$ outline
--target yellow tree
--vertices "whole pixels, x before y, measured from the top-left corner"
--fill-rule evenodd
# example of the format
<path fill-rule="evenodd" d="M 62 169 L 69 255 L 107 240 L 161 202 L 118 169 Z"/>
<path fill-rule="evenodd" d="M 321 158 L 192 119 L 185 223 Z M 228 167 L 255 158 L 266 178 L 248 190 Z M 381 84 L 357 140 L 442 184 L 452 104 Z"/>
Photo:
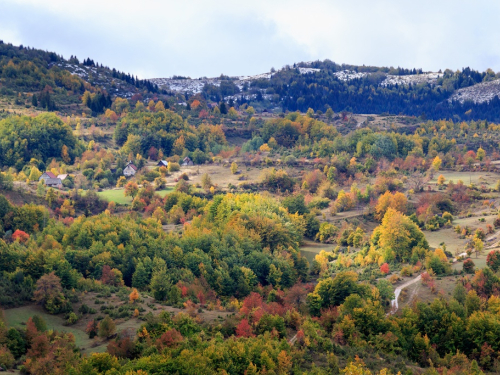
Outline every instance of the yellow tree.
<path fill-rule="evenodd" d="M 484 161 L 482 160 L 486 157 L 485 150 L 481 148 L 483 147 L 479 147 L 476 154 L 476 158 L 480 161 Z"/>
<path fill-rule="evenodd" d="M 61 156 L 63 160 L 66 164 L 69 164 L 71 161 L 71 159 L 69 155 L 68 148 L 65 144 L 64 146 L 63 144 L 61 152 Z"/>
<path fill-rule="evenodd" d="M 388 209 L 391 208 L 400 212 L 404 214 L 407 212 L 407 199 L 405 195 L 401 192 L 397 192 L 393 194 L 389 191 L 387 191 L 382 195 L 380 196 L 375 207 L 376 215 L 377 220 L 382 220 Z"/>
<path fill-rule="evenodd" d="M 440 186 L 444 185 L 445 179 L 445 178 L 442 174 L 440 175 L 439 175 L 437 180 L 437 184 Z"/>
<path fill-rule="evenodd" d="M 135 288 L 134 287 L 131 293 L 130 292 L 129 299 L 130 303 L 135 303 L 139 298 L 139 294 L 137 289 Z"/>
<path fill-rule="evenodd" d="M 231 165 L 231 172 L 232 174 L 236 174 L 236 173 L 238 170 L 238 166 L 236 162 L 233 162 Z"/>
<path fill-rule="evenodd" d="M 185 139 L 183 135 L 182 135 L 174 142 L 173 149 L 174 154 L 179 155 L 181 155 L 185 147 Z"/>
<path fill-rule="evenodd" d="M 440 168 L 442 164 L 442 161 L 440 157 L 438 156 L 436 156 L 433 161 L 432 164 L 432 168 L 436 171 L 438 171 Z"/>
<path fill-rule="evenodd" d="M 162 101 L 158 101 L 155 106 L 155 112 L 164 111 L 165 109 L 164 105 Z"/>
<path fill-rule="evenodd" d="M 29 179 L 31 181 L 37 181 L 40 177 L 42 174 L 36 166 L 35 166 L 33 167 L 32 167 L 30 172 Z"/>
<path fill-rule="evenodd" d="M 125 176 L 120 176 L 117 181 L 116 187 L 119 188 L 124 186 L 126 182 L 126 180 Z"/>

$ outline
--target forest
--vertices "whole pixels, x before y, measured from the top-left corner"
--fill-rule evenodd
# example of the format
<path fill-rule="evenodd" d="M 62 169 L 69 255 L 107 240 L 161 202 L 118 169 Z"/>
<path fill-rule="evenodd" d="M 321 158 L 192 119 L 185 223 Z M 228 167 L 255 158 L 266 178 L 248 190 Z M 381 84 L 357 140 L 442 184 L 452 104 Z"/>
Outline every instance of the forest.
<path fill-rule="evenodd" d="M 270 101 L 272 105 L 280 107 L 284 111 L 300 111 L 305 112 L 310 108 L 316 111 L 326 112 L 329 108 L 336 112 L 345 112 L 382 114 L 401 114 L 411 116 L 420 116 L 431 119 L 479 120 L 500 121 L 500 103 L 497 95 L 490 101 L 481 103 L 452 101 L 447 101 L 456 90 L 472 86 L 479 83 L 499 79 L 493 71 L 479 72 L 467 67 L 455 72 L 447 69 L 435 83 L 393 84 L 382 84 L 389 74 L 399 76 L 422 73 L 421 69 L 386 68 L 343 65 L 327 60 L 307 64 L 301 63 L 288 66 L 275 72 L 270 79 L 256 79 L 240 91 L 229 78 L 218 87 L 207 85 L 203 91 L 207 98 L 218 101 L 227 96 L 237 98 L 240 104 L 249 102 L 248 97 L 254 95 L 257 102 Z M 345 71 L 356 73 L 365 73 L 364 76 L 343 81 L 336 73 Z M 299 68 L 315 69 L 319 70 L 304 74 L 300 73 Z"/>
<path fill-rule="evenodd" d="M 0 135 L 0 369 L 23 374 L 236 374 L 483 375 L 500 373 L 500 152 L 500 125 L 487 115 L 464 119 L 443 112 L 421 113 L 445 100 L 455 89 L 487 80 L 487 74 L 468 70 L 444 73 L 441 84 L 450 90 L 438 92 L 434 87 L 369 89 L 373 99 L 362 100 L 369 76 L 346 84 L 331 74 L 344 69 L 399 75 L 424 73 L 416 70 L 344 66 L 326 62 L 307 65 L 322 71 L 303 75 L 292 68 L 278 71 L 270 80 L 254 83 L 281 96 L 284 112 L 264 112 L 257 102 L 211 100 L 219 88 L 191 95 L 166 92 L 85 58 L 82 62 L 28 48 L 1 44 Z M 133 95 L 109 94 L 95 76 L 82 78 L 50 63 L 77 65 L 134 87 Z M 381 108 L 389 102 L 374 96 L 399 97 L 401 107 L 391 111 Z M 33 105 L 45 89 L 56 107 Z M 360 107 L 345 110 L 345 93 Z M 237 92 L 227 83 L 225 95 Z M 335 104 L 331 91 L 343 99 Z M 67 76 L 72 88 L 60 81 Z"/>

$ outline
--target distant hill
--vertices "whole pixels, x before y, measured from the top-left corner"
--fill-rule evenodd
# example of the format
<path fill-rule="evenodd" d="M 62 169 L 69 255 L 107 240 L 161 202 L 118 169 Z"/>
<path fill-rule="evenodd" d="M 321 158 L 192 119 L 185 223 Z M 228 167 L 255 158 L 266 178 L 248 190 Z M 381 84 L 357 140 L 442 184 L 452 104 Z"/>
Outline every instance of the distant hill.
<path fill-rule="evenodd" d="M 233 101 L 241 103 L 248 102 L 264 108 L 287 111 L 305 111 L 309 108 L 325 112 L 329 107 L 338 112 L 345 111 L 357 113 L 368 113 L 381 114 L 385 113 L 410 115 L 433 119 L 450 118 L 457 120 L 484 119 L 492 121 L 500 121 L 500 76 L 492 71 L 480 72 L 467 68 L 454 72 L 450 70 L 435 72 L 426 72 L 414 69 L 340 65 L 328 60 L 295 64 L 279 70 L 254 76 L 205 78 L 193 79 L 181 77 L 150 79 L 161 88 L 175 92 L 192 94 L 201 93 L 214 101 Z"/>
<path fill-rule="evenodd" d="M 72 56 L 67 60 L 55 53 L 22 46 L 15 46 L 0 41 L 0 95 L 15 98 L 16 104 L 21 105 L 33 106 L 47 110 L 61 110 L 81 103 L 81 97 L 85 91 L 98 94 L 107 98 L 111 96 L 131 97 L 135 94 L 155 94 L 160 92 L 159 87 L 147 80 L 141 80 L 131 75 L 101 65 L 88 58 L 81 62 L 77 58 Z M 109 98 L 103 102 L 110 103 Z"/>
<path fill-rule="evenodd" d="M 103 66 L 89 58 L 81 61 L 72 55 L 68 60 L 55 53 L 22 46 L 15 46 L 0 41 L 0 96 L 7 97 L 18 105 L 32 106 L 47 110 L 80 111 L 83 92 L 88 91 L 96 96 L 91 110 L 93 114 L 100 113 L 109 106 L 113 97 L 133 98 L 146 101 L 158 94 L 178 96 L 174 100 L 186 100 L 188 96 L 197 94 L 210 101 L 216 102 L 225 101 L 231 105 L 248 103 L 259 111 L 306 111 L 310 108 L 324 112 L 329 108 L 336 112 L 348 112 L 364 114 L 398 114 L 433 119 L 452 119 L 456 121 L 479 119 L 500 122 L 500 75 L 492 71 L 480 72 L 467 68 L 457 71 L 424 72 L 420 69 L 391 68 L 337 64 L 329 60 L 301 63 L 253 76 L 202 78 L 194 79 L 176 76 L 169 78 L 139 79 L 133 75 Z"/>

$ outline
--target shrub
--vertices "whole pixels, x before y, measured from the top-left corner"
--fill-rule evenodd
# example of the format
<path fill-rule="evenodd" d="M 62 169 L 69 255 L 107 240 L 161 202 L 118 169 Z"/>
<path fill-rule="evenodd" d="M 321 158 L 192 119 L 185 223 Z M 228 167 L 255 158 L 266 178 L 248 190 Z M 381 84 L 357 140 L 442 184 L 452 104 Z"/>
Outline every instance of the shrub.
<path fill-rule="evenodd" d="M 388 264 L 389 263 L 384 263 L 380 268 L 380 270 L 382 273 L 387 274 L 390 272 L 390 268 Z"/>
<path fill-rule="evenodd" d="M 169 162 L 168 167 L 168 172 L 170 173 L 175 172 L 180 170 L 180 166 L 179 163 L 171 162 Z"/>
<path fill-rule="evenodd" d="M 500 251 L 492 251 L 488 254 L 487 259 L 487 265 L 492 269 L 495 271 L 497 271 L 500 267 Z"/>
<path fill-rule="evenodd" d="M 473 259 L 468 259 L 464 261 L 463 266 L 463 270 L 467 273 L 471 274 L 474 273 L 475 264 L 474 263 L 472 260 Z"/>
<path fill-rule="evenodd" d="M 75 324 L 79 319 L 79 317 L 73 312 L 72 312 L 68 314 L 66 319 L 66 323 L 69 325 Z"/>
<path fill-rule="evenodd" d="M 400 274 L 401 272 L 401 275 L 407 277 L 411 277 L 413 274 L 413 267 L 409 265 L 402 267 Z"/>

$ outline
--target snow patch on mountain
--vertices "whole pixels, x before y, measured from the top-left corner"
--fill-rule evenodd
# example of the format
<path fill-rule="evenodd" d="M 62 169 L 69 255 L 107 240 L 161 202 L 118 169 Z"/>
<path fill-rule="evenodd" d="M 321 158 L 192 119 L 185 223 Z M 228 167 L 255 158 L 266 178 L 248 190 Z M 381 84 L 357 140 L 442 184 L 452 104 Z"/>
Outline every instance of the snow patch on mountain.
<path fill-rule="evenodd" d="M 200 78 L 194 79 L 188 78 L 184 79 L 162 78 L 153 78 L 148 80 L 162 88 L 164 88 L 176 92 L 186 93 L 190 92 L 194 94 L 202 92 L 203 88 L 207 83 L 216 86 L 220 86 L 221 82 L 221 78 Z M 237 87 L 241 90 L 244 84 L 255 80 L 264 79 L 270 80 L 274 73 L 270 72 L 255 75 L 234 77 L 232 80 Z M 307 74 L 319 72 L 322 69 L 303 67 L 298 68 L 300 74 Z"/>
<path fill-rule="evenodd" d="M 399 85 L 408 85 L 412 84 L 413 85 L 417 84 L 426 83 L 433 85 L 437 85 L 437 80 L 444 75 L 441 73 L 422 73 L 424 74 L 404 75 L 387 75 L 386 79 L 380 83 L 382 86 Z"/>
<path fill-rule="evenodd" d="M 363 73 L 347 70 L 336 72 L 332 74 L 337 77 L 339 80 L 344 81 L 348 81 L 356 79 L 364 78 L 369 74 L 367 73 Z"/>
<path fill-rule="evenodd" d="M 449 102 L 456 101 L 460 102 L 462 104 L 467 101 L 471 101 L 477 104 L 489 102 L 493 99 L 498 96 L 500 97 L 500 80 L 494 80 L 492 81 L 484 82 L 468 87 L 459 89 L 452 94 L 448 100 Z"/>
<path fill-rule="evenodd" d="M 312 68 L 307 68 L 299 67 L 299 72 L 302 74 L 306 74 L 318 72 L 322 69 Z"/>

